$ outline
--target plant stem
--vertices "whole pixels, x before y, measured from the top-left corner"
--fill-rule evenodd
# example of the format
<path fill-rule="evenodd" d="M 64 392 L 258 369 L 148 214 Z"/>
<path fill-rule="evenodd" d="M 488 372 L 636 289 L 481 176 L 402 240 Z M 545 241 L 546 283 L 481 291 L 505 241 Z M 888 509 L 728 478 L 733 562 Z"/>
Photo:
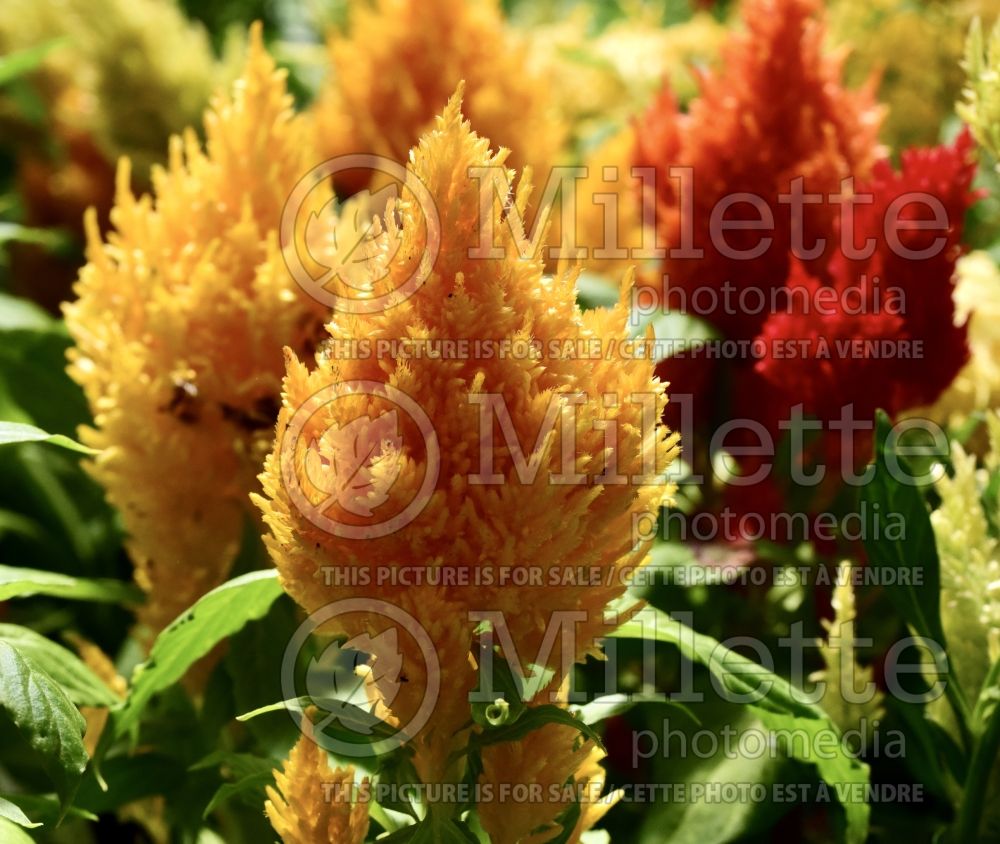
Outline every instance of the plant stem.
<path fill-rule="evenodd" d="M 976 745 L 965 782 L 957 826 L 957 844 L 976 844 L 979 827 L 988 784 L 1000 750 L 1000 706 L 994 708 Z"/>

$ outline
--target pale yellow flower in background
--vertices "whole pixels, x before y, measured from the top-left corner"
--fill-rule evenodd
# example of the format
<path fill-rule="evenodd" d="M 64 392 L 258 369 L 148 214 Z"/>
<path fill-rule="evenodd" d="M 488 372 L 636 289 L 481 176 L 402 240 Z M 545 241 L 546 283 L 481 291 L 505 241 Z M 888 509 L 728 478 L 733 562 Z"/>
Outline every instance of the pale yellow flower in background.
<path fill-rule="evenodd" d="M 862 724 L 867 732 L 871 731 L 874 722 L 884 714 L 882 693 L 876 690 L 873 684 L 873 671 L 871 667 L 862 667 L 857 660 L 857 615 L 855 594 L 851 579 L 852 564 L 845 560 L 837 568 L 837 579 L 832 598 L 833 620 L 822 620 L 827 636 L 820 644 L 820 653 L 825 667 L 809 678 L 814 681 L 823 681 L 826 685 L 825 695 L 820 703 L 841 731 L 858 730 Z M 857 703 L 857 698 L 866 697 L 871 685 L 871 698 Z"/>
<path fill-rule="evenodd" d="M 987 479 L 987 469 L 978 469 L 976 456 L 965 452 L 961 445 L 953 442 L 952 451 L 953 476 L 943 475 L 937 484 L 942 504 L 930 514 L 941 565 L 941 615 L 952 667 L 967 698 L 974 702 L 991 664 L 1000 657 L 1000 546 L 990 532 L 990 523 L 982 497 Z M 995 467 L 1000 457 L 1000 416 L 993 410 L 988 416 L 991 451 L 987 460 Z"/>
<path fill-rule="evenodd" d="M 624 127 L 634 116 L 642 112 L 665 83 L 669 84 L 683 103 L 697 94 L 699 70 L 716 63 L 727 27 L 707 12 L 698 12 L 686 21 L 665 27 L 657 21 L 656 9 L 636 9 L 635 13 L 614 21 L 595 35 L 591 12 L 578 6 L 568 18 L 552 23 L 543 23 L 523 28 L 531 46 L 531 64 L 553 79 L 553 95 L 579 151 L 585 156 L 595 137 Z"/>
<path fill-rule="evenodd" d="M 964 67 L 968 77 L 962 100 L 958 106 L 958 113 L 969 125 L 978 143 L 996 159 L 1000 160 L 1000 21 L 984 36 L 982 21 L 976 19 L 967 40 Z"/>
<path fill-rule="evenodd" d="M 641 268 L 645 264 L 641 254 L 650 254 L 655 246 L 655 232 L 650 226 L 644 229 L 642 197 L 644 186 L 641 176 L 634 176 L 635 128 L 630 124 L 596 147 L 583 162 L 587 169 L 586 177 L 576 182 L 576 221 L 575 242 L 588 250 L 580 264 L 587 270 L 602 274 L 618 284 L 633 267 Z M 558 232 L 561 222 L 557 214 L 552 224 Z"/>
<path fill-rule="evenodd" d="M 938 142 L 942 124 L 954 114 L 954 104 L 965 80 L 961 65 L 966 34 L 975 15 L 979 15 L 991 25 L 1000 11 L 1000 3 L 994 0 L 928 0 L 836 0 L 829 5 L 831 43 L 847 51 L 847 82 L 853 86 L 861 85 L 874 73 L 880 76 L 879 99 L 889 107 L 881 138 L 896 150 L 915 144 L 926 145 Z"/>
<path fill-rule="evenodd" d="M 988 513 L 986 507 L 996 508 L 996 498 L 984 495 L 986 486 L 1000 469 L 1000 414 L 991 409 L 986 418 L 990 446 L 982 467 L 977 469 L 977 455 L 966 453 L 960 444 L 952 443 L 952 475 L 943 475 L 936 485 L 942 503 L 930 516 L 940 562 L 940 611 L 950 669 L 970 708 L 975 707 L 991 667 L 1000 657 L 1000 543 L 991 532 L 991 524 L 1000 519 L 1000 509 Z M 960 741 L 960 732 L 950 705 L 943 696 L 928 704 L 928 714 L 948 730 L 956 741 Z M 981 826 L 984 840 L 993 840 L 1000 831 L 1000 807 L 995 799 L 988 799 Z M 1000 762 L 993 765 L 988 790 L 991 798 L 1000 792 Z M 951 783 L 952 798 L 957 802 L 961 799 L 960 783 Z"/>
<path fill-rule="evenodd" d="M 33 47 L 62 38 L 46 58 L 39 73 L 32 75 L 49 109 L 50 119 L 91 135 L 110 163 L 125 155 L 132 160 L 134 176 L 146 184 L 152 164 L 163 161 L 168 136 L 198 121 L 215 89 L 236 77 L 240 49 L 230 49 L 222 60 L 216 59 L 204 26 L 188 20 L 173 0 L 105 0 L 98 11 L 85 0 L 9 0 L 0 19 L 0 54 Z M 3 110 L 12 118 L 12 106 L 9 102 Z"/>
<path fill-rule="evenodd" d="M 989 253 L 978 251 L 964 256 L 957 263 L 957 277 L 953 295 L 956 324 L 968 323 L 969 360 L 951 384 L 932 407 L 918 412 L 955 430 L 962 426 L 974 412 L 988 410 L 1000 406 L 1000 269 Z M 974 439 L 977 450 L 981 450 L 981 438 Z"/>

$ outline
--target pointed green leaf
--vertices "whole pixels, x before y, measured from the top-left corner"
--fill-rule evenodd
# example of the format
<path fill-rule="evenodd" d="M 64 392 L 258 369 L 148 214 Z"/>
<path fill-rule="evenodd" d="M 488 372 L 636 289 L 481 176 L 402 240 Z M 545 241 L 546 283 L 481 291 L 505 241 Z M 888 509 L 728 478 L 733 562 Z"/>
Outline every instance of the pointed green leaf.
<path fill-rule="evenodd" d="M 647 607 L 611 635 L 616 638 L 648 638 L 675 645 L 686 658 L 704 665 L 727 690 L 742 697 L 756 696 L 749 706 L 767 727 L 778 734 L 788 731 L 801 731 L 809 737 L 807 742 L 792 741 L 785 744 L 785 750 L 793 758 L 814 765 L 821 778 L 835 789 L 853 785 L 868 785 L 869 767 L 849 754 L 840 741 L 840 732 L 822 708 L 806 700 L 803 693 L 786 680 L 726 647 L 711 637 L 697 633 L 654 607 Z M 867 839 L 870 808 L 865 802 L 846 800 L 841 803 L 846 819 L 846 841 L 850 844 L 861 844 Z M 822 747 L 824 752 L 812 753 L 812 748 Z"/>
<path fill-rule="evenodd" d="M 4 709 L 32 748 L 40 755 L 43 766 L 53 783 L 64 809 L 68 806 L 77 789 L 88 762 L 88 755 L 83 743 L 83 737 L 86 725 L 83 717 L 66 694 L 52 678 L 9 642 L 0 641 L 0 676 L 4 677 L 0 690 L 0 708 Z"/>
<path fill-rule="evenodd" d="M 76 600 L 116 603 L 140 603 L 143 595 L 134 585 L 111 579 L 84 579 L 58 573 L 13 566 L 0 565 L 0 601 L 41 595 Z"/>
<path fill-rule="evenodd" d="M 7 844 L 35 844 L 32 838 L 18 825 L 0 816 L 0 840 Z"/>
<path fill-rule="evenodd" d="M 0 421 L 0 445 L 30 442 L 47 442 L 71 450 L 90 455 L 98 454 L 97 451 L 64 435 L 58 434 L 51 434 L 33 425 L 18 422 Z"/>
<path fill-rule="evenodd" d="M 57 38 L 26 48 L 12 52 L 0 58 L 0 85 L 4 85 L 11 81 L 32 71 L 39 66 L 50 52 L 66 43 L 66 38 Z"/>
<path fill-rule="evenodd" d="M 211 651 L 216 645 L 242 628 L 249 622 L 263 617 L 283 593 L 275 570 L 252 573 L 233 579 L 205 595 L 160 633 L 152 647 L 148 660 L 137 668 L 125 706 L 114 717 L 114 734 L 119 737 L 136 727 L 147 704 L 153 696 L 181 679 L 192 665 Z"/>
<path fill-rule="evenodd" d="M 5 819 L 25 828 L 37 828 L 43 824 L 32 822 L 19 806 L 0 796 L 0 819 Z"/>
<path fill-rule="evenodd" d="M 70 699 L 78 706 L 111 707 L 121 702 L 107 686 L 82 660 L 69 650 L 30 629 L 16 625 L 0 624 L 0 641 L 5 641 L 15 647 L 22 655 L 30 657 L 33 663 L 55 680 Z"/>
<path fill-rule="evenodd" d="M 891 421 L 883 411 L 879 411 L 876 420 L 874 459 L 875 470 L 871 479 L 860 491 L 860 499 L 866 506 L 867 523 L 863 539 L 872 569 L 892 570 L 894 576 L 879 579 L 886 584 L 885 591 L 903 620 L 919 635 L 930 639 L 944 647 L 945 639 L 940 616 L 940 565 L 927 505 L 918 487 L 902 482 L 891 474 L 887 459 L 890 447 Z M 906 533 L 898 540 L 887 539 L 877 522 L 894 513 L 901 515 Z M 905 459 L 894 453 L 892 458 L 905 468 Z"/>

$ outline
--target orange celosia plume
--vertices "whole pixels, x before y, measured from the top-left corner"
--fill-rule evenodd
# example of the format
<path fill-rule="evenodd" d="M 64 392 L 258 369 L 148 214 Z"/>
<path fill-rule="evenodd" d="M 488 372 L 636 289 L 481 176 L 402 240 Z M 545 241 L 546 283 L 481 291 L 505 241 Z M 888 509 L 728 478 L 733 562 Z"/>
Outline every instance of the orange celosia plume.
<path fill-rule="evenodd" d="M 500 743 L 484 749 L 481 782 L 490 786 L 489 793 L 496 799 L 504 794 L 504 787 L 521 782 L 541 786 L 541 799 L 530 801 L 495 799 L 480 802 L 477 813 L 493 844 L 541 844 L 556 837 L 562 829 L 561 816 L 578 801 L 581 811 L 566 841 L 573 844 L 613 806 L 621 793 L 601 796 L 606 774 L 599 763 L 605 754 L 591 742 L 583 742 L 576 730 L 564 725 L 549 724 L 529 734 L 523 741 Z"/>
<path fill-rule="evenodd" d="M 262 474 L 263 495 L 256 498 L 272 534 L 265 538 L 289 594 L 310 612 L 347 596 L 387 601 L 409 613 L 426 631 L 438 654 L 440 676 L 428 676 L 409 636 L 379 637 L 397 625 L 373 612 L 341 616 L 328 632 L 371 637 L 378 670 L 381 646 L 399 647 L 406 679 L 386 702 L 401 723 L 413 714 L 430 682 L 440 681 L 441 693 L 428 726 L 414 741 L 416 767 L 426 782 L 452 775 L 450 758 L 469 722 L 468 692 L 476 685 L 476 662 L 469 656 L 479 625 L 470 611 L 499 611 L 521 667 L 535 660 L 550 622 L 561 613 L 574 614 L 576 643 L 556 645 L 541 661 L 556 672 L 554 686 L 564 678 L 565 664 L 582 658 L 609 629 L 604 607 L 625 593 L 627 569 L 644 561 L 648 545 L 633 538 L 635 517 L 655 514 L 667 490 L 663 475 L 675 452 L 675 441 L 657 422 L 667 397 L 649 359 L 629 353 L 626 306 L 582 313 L 575 302 L 575 272 L 545 276 L 540 256 L 517 257 L 523 234 L 511 209 L 523 212 L 528 187 L 513 185 L 513 171 L 500 171 L 510 190 L 505 200 L 485 198 L 468 168 L 505 166 L 507 152 L 494 153 L 462 117 L 457 95 L 411 154 L 410 172 L 424 184 L 439 217 L 440 248 L 423 285 L 403 303 L 372 315 L 337 314 L 328 327 L 330 336 L 312 369 L 290 352 L 275 446 Z M 377 293 L 399 288 L 427 259 L 428 221 L 412 197 L 398 205 L 400 245 L 373 286 Z M 383 525 L 404 511 L 422 489 L 428 489 L 416 518 L 393 532 L 361 538 L 372 519 Z M 338 467 L 351 454 L 369 455 L 357 486 L 337 486 Z M 480 211 L 493 225 L 498 256 L 478 257 Z M 414 418 L 395 406 L 389 388 L 411 399 L 433 430 L 421 432 Z M 538 579 L 520 587 L 502 582 L 501 573 L 517 567 L 535 570 Z M 394 581 L 393 572 L 415 569 L 439 577 L 434 584 Z M 439 348 L 444 354 L 399 354 L 399 341 Z M 582 359 L 571 350 L 597 343 L 601 354 Z M 566 469 L 564 449 L 580 481 L 558 481 Z M 349 536 L 317 519 L 317 512 L 358 534 Z M 331 399 L 328 391 L 353 383 L 350 391 Z"/>
<path fill-rule="evenodd" d="M 320 151 L 330 156 L 352 153 L 376 153 L 404 163 L 408 152 L 433 122 L 460 80 L 466 83 L 465 109 L 476 128 L 495 143 L 513 149 L 512 160 L 519 167 L 529 164 L 543 175 L 555 163 L 566 135 L 545 77 L 530 68 L 527 45 L 518 42 L 504 20 L 496 0 L 379 0 L 372 4 L 352 4 L 348 35 L 333 35 L 329 42 L 331 73 L 315 107 Z M 352 191 L 364 186 L 363 181 L 345 185 Z"/>
<path fill-rule="evenodd" d="M 354 771 L 351 767 L 331 769 L 326 753 L 307 735 L 303 735 L 293 748 L 281 771 L 275 771 L 277 788 L 267 787 L 266 813 L 274 829 L 281 837 L 283 844 L 361 844 L 365 841 L 369 824 L 367 802 L 357 798 Z"/>

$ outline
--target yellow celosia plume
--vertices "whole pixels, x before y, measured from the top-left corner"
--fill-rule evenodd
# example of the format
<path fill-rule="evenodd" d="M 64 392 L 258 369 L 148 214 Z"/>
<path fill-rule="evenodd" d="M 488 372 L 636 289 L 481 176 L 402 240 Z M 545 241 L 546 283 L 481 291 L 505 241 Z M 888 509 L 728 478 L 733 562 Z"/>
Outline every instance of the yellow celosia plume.
<path fill-rule="evenodd" d="M 328 156 L 352 153 L 374 153 L 404 163 L 409 150 L 429 128 L 460 80 L 466 83 L 465 109 L 476 128 L 495 143 L 514 150 L 512 161 L 519 167 L 529 163 L 539 173 L 546 174 L 558 157 L 566 133 L 558 117 L 547 78 L 529 68 L 527 48 L 506 25 L 496 0 L 376 0 L 374 4 L 352 3 L 347 35 L 333 35 L 329 42 L 331 72 L 314 108 L 321 151 Z M 349 190 L 365 185 L 351 184 Z"/>
<path fill-rule="evenodd" d="M 362 844 L 365 840 L 369 824 L 367 803 L 356 798 L 355 772 L 351 767 L 331 769 L 326 753 L 307 735 L 303 735 L 293 748 L 281 771 L 275 771 L 277 788 L 267 787 L 266 814 L 284 844 Z"/>
<path fill-rule="evenodd" d="M 982 20 L 975 19 L 967 40 L 964 67 L 968 76 L 962 99 L 957 108 L 959 115 L 970 127 L 978 143 L 996 159 L 1000 159 L 1000 21 L 996 22 L 992 29 L 984 33 Z M 994 20 L 1000 13 L 1000 8 L 994 8 L 992 16 Z"/>
<path fill-rule="evenodd" d="M 290 351 L 275 445 L 262 474 L 263 495 L 255 498 L 272 532 L 265 539 L 290 595 L 311 613 L 343 597 L 382 600 L 404 609 L 423 627 L 438 652 L 439 677 L 426 674 L 409 636 L 386 637 L 396 623 L 373 612 L 338 617 L 328 632 L 371 638 L 378 668 L 382 645 L 400 649 L 406 679 L 386 702 L 402 724 L 415 712 L 431 682 L 441 689 L 433 717 L 414 743 L 416 767 L 426 782 L 449 777 L 449 759 L 469 722 L 468 692 L 476 685 L 476 665 L 469 655 L 480 624 L 469 613 L 496 611 L 521 668 L 536 661 L 555 671 L 553 687 L 564 679 L 566 664 L 581 659 L 616 622 L 605 618 L 605 606 L 626 592 L 629 569 L 644 562 L 648 545 L 635 539 L 635 519 L 654 518 L 667 491 L 663 475 L 676 450 L 676 440 L 657 424 L 667 397 L 648 357 L 630 343 L 625 302 L 612 309 L 581 312 L 575 301 L 575 272 L 545 276 L 538 254 L 519 255 L 528 185 L 514 185 L 505 150 L 495 154 L 463 118 L 457 95 L 410 155 L 410 173 L 425 186 L 440 224 L 435 228 L 412 197 L 398 204 L 398 248 L 372 289 L 381 295 L 401 287 L 428 259 L 429 230 L 439 232 L 439 249 L 422 286 L 401 304 L 373 314 L 336 313 L 314 368 Z M 559 616 L 572 616 L 576 639 L 567 645 L 559 635 L 547 656 L 541 647 Z M 344 485 L 339 468 L 353 453 L 370 456 L 356 471 L 365 483 Z M 418 498 L 420 511 L 391 533 L 371 526 L 393 523 Z M 498 167 L 505 189 L 491 195 L 489 180 L 469 175 Z M 481 258 L 481 222 L 492 223 L 494 253 Z M 414 569 L 438 579 L 431 584 L 397 580 L 393 574 Z M 521 568 L 532 580 L 519 586 L 504 581 L 504 573 Z M 394 394 L 420 409 L 415 415 L 401 410 Z"/>
<path fill-rule="evenodd" d="M 970 700 L 975 701 L 991 665 L 1000 657 L 1000 544 L 990 533 L 990 517 L 996 518 L 996 513 L 987 514 L 983 500 L 983 490 L 988 478 L 986 470 L 978 470 L 975 455 L 965 453 L 961 445 L 952 444 L 953 477 L 943 475 L 936 486 L 941 496 L 941 506 L 930 514 L 941 564 L 941 616 L 952 667 L 964 692 Z M 987 417 L 991 446 L 986 464 L 994 470 L 1000 460 L 1000 417 L 992 410 Z"/>
<path fill-rule="evenodd" d="M 860 666 L 857 657 L 858 646 L 856 598 L 852 582 L 852 567 L 850 561 L 844 560 L 838 565 L 836 582 L 831 601 L 834 616 L 832 620 L 823 619 L 822 624 L 826 631 L 825 641 L 821 641 L 819 650 L 825 667 L 814 673 L 809 679 L 825 683 L 825 692 L 820 704 L 842 731 L 862 729 L 869 734 L 877 720 L 882 717 L 884 695 L 873 688 L 873 668 Z M 871 699 L 860 701 L 861 692 L 871 690 Z"/>
<path fill-rule="evenodd" d="M 134 197 L 129 186 L 129 161 L 121 162 L 112 234 L 102 243 L 94 213 L 87 216 L 88 258 L 77 286 L 78 300 L 66 306 L 67 325 L 77 345 L 70 353 L 70 374 L 84 389 L 94 415 L 94 427 L 80 433 L 85 442 L 102 451 L 89 466 L 123 516 L 138 583 L 149 595 L 139 617 L 154 633 L 226 576 L 239 545 L 249 492 L 269 446 L 280 397 L 283 346 L 306 353 L 313 347 L 326 310 L 300 292 L 284 267 L 276 233 L 283 205 L 295 184 L 315 162 L 308 122 L 294 115 L 284 76 L 263 48 L 259 26 L 253 28 L 246 69 L 229 96 L 218 97 L 204 119 L 208 147 L 202 149 L 193 131 L 172 139 L 168 167 L 153 171 L 153 196 Z"/>

